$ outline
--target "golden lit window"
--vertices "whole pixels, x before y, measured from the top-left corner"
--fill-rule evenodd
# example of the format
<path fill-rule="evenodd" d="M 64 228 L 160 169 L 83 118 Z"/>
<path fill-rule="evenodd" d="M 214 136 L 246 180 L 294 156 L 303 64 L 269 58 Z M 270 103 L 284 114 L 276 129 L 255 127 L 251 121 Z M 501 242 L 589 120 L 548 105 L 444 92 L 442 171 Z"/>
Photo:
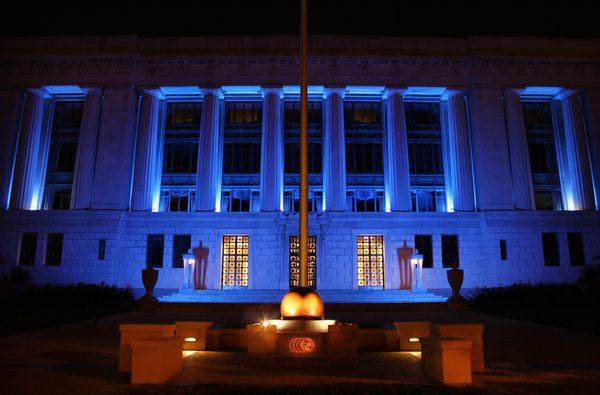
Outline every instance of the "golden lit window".
<path fill-rule="evenodd" d="M 299 236 L 290 236 L 289 252 L 290 266 L 290 274 L 289 278 L 290 284 L 290 288 L 300 286 L 300 240 Z M 316 236 L 309 236 L 308 263 L 308 286 L 316 289 Z"/>
<path fill-rule="evenodd" d="M 222 289 L 235 288 L 246 288 L 248 285 L 248 277 L 249 237 L 242 235 L 228 235 L 223 236 L 222 259 Z"/>
<path fill-rule="evenodd" d="M 384 269 L 383 236 L 379 235 L 357 236 L 357 243 L 358 287 L 383 288 L 384 284 Z"/>

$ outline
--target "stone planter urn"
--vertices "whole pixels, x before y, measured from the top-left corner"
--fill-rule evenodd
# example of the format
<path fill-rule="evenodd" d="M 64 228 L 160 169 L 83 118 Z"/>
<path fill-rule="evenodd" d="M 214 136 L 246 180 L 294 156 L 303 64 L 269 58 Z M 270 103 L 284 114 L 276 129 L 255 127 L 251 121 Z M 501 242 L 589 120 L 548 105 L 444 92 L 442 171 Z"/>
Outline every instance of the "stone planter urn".
<path fill-rule="evenodd" d="M 464 278 L 464 271 L 455 266 L 448 270 L 447 271 L 447 278 L 450 286 L 452 290 L 452 294 L 447 300 L 447 304 L 450 309 L 457 310 L 467 309 L 467 302 L 465 298 L 460 294 L 460 290 L 462 286 Z"/>
<path fill-rule="evenodd" d="M 151 309 L 156 305 L 157 301 L 156 297 L 154 297 L 153 292 L 154 288 L 158 281 L 159 271 L 151 267 L 142 270 L 142 281 L 146 292 L 144 296 L 140 299 L 140 307 L 143 309 Z"/>

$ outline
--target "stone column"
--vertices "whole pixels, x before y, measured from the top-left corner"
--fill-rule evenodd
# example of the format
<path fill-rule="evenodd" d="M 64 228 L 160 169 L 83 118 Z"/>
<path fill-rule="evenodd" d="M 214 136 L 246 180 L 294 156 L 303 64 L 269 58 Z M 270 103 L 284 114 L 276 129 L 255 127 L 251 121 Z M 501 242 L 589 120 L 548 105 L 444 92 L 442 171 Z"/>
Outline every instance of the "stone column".
<path fill-rule="evenodd" d="M 586 118 L 591 161 L 593 181 L 595 191 L 596 209 L 600 211 L 600 90 L 588 90 L 584 92 L 585 98 Z"/>
<path fill-rule="evenodd" d="M 591 210 L 595 209 L 594 192 L 592 182 L 590 166 L 590 161 L 587 144 L 583 112 L 580 100 L 580 94 L 576 91 L 568 91 L 561 97 L 564 122 L 565 147 L 571 190 L 571 194 L 567 196 L 567 208 L 573 210 Z"/>
<path fill-rule="evenodd" d="M 344 100 L 345 89 L 341 88 L 326 88 L 324 92 L 324 125 L 323 148 L 323 184 L 325 204 L 326 211 L 346 211 L 346 174 L 345 151 L 344 120 Z"/>
<path fill-rule="evenodd" d="M 513 184 L 513 193 L 515 208 L 530 210 L 534 208 L 534 197 L 529 154 L 527 137 L 525 127 L 524 115 L 520 97 L 518 93 L 511 89 L 506 89 L 503 93 L 505 115 L 510 158 L 511 171 Z"/>
<path fill-rule="evenodd" d="M 163 158 L 157 158 L 160 151 L 159 121 L 162 95 L 156 91 L 145 91 L 142 95 L 140 108 L 139 125 L 137 137 L 132 196 L 131 203 L 131 210 L 136 211 L 149 211 L 153 209 L 153 201 L 155 196 L 156 180 L 156 161 Z"/>
<path fill-rule="evenodd" d="M 46 93 L 40 90 L 29 90 L 27 96 L 25 110 L 22 122 L 13 179 L 13 185 L 11 193 L 10 204 L 10 209 L 37 209 L 42 196 L 34 196 L 35 193 L 39 194 L 38 187 L 39 180 L 38 165 L 39 149 L 42 129 L 44 109 L 44 100 L 51 98 Z"/>
<path fill-rule="evenodd" d="M 71 209 L 91 209 L 92 189 L 94 178 L 94 171 L 96 156 L 98 136 L 98 131 L 101 111 L 102 97 L 102 90 L 97 88 L 88 88 L 86 93 L 79 135 L 71 198 Z"/>
<path fill-rule="evenodd" d="M 8 89 L 0 91 L 0 108 L 4 109 L 0 115 L 0 145 L 0 183 L 0 209 L 7 209 L 9 205 L 10 194 L 16 155 L 20 124 L 23 111 L 25 95 L 21 89 Z"/>
<path fill-rule="evenodd" d="M 469 114 L 471 129 L 470 135 L 471 139 L 475 193 L 477 197 L 477 210 L 501 210 L 514 209 L 514 205 L 508 145 L 507 141 L 501 89 L 493 87 L 473 87 L 469 93 Z"/>
<path fill-rule="evenodd" d="M 385 140 L 385 172 L 386 208 L 392 211 L 412 211 L 412 206 L 410 196 L 410 179 L 407 134 L 406 129 L 405 114 L 403 102 L 403 91 L 399 89 L 386 89 L 384 93 L 384 100 L 386 121 Z"/>
<path fill-rule="evenodd" d="M 280 211 L 282 207 L 283 193 L 283 108 L 283 90 L 280 88 L 265 88 L 263 93 L 262 133 L 261 146 L 260 200 L 261 211 Z"/>
<path fill-rule="evenodd" d="M 223 135 L 221 129 L 221 111 L 223 95 L 221 89 L 204 90 L 202 109 L 199 141 L 196 191 L 195 210 L 200 211 L 216 211 L 217 203 L 220 199 L 222 171 L 222 159 Z"/>
<path fill-rule="evenodd" d="M 444 141 L 446 158 L 444 159 L 446 176 L 446 190 L 447 202 L 449 211 L 474 211 L 474 195 L 471 158 L 470 142 L 466 114 L 466 109 L 464 97 L 464 92 L 452 91 L 443 98 L 442 105 L 445 118 L 444 127 Z"/>
<path fill-rule="evenodd" d="M 113 85 L 104 88 L 103 93 L 102 107 L 97 146 L 92 196 L 92 209 L 105 210 L 125 210 L 130 208 L 131 197 L 132 177 L 134 158 L 137 122 L 137 115 L 139 104 L 139 93 L 132 85 L 126 84 L 124 85 Z"/>

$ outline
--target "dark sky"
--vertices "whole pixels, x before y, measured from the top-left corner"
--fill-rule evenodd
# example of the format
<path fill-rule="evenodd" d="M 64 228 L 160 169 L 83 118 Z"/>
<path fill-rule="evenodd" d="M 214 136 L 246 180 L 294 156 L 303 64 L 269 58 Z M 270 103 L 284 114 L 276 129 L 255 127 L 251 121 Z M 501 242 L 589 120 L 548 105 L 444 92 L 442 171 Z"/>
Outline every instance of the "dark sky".
<path fill-rule="evenodd" d="M 440 36 L 461 37 L 469 35 L 550 36 L 577 37 L 600 37 L 599 13 L 593 8 L 594 2 L 522 0 L 491 1 L 383 0 L 309 0 L 310 33 L 412 36 Z M 75 1 L 47 0 L 36 5 L 32 0 L 8 0 L 16 8 L 12 13 L 4 12 L 4 21 L 0 26 L 0 35 L 136 34 L 143 36 L 226 35 L 261 34 L 298 34 L 298 21 L 299 0 L 193 0 L 148 0 L 144 1 L 84 0 Z"/>

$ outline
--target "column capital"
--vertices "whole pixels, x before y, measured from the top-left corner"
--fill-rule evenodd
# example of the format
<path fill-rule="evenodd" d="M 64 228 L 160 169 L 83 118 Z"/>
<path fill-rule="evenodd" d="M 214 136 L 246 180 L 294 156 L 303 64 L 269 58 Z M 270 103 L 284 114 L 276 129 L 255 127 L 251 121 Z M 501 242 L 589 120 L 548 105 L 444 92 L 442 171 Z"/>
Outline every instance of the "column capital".
<path fill-rule="evenodd" d="M 101 87 L 91 86 L 89 87 L 82 87 L 82 89 L 86 97 L 89 95 L 101 95 L 103 94 L 103 90 Z"/>
<path fill-rule="evenodd" d="M 164 93 L 162 91 L 159 87 L 151 87 L 147 88 L 140 88 L 141 95 L 145 95 L 152 96 L 158 99 L 164 99 L 165 97 Z"/>
<path fill-rule="evenodd" d="M 206 88 L 201 88 L 200 91 L 203 97 L 207 95 L 211 95 L 215 96 L 219 99 L 223 99 L 224 98 L 224 94 L 221 88 L 222 87 L 208 87 Z"/>
<path fill-rule="evenodd" d="M 282 86 L 265 86 L 261 87 L 261 91 L 262 99 L 271 94 L 275 94 L 278 95 L 280 99 L 283 99 L 284 95 Z"/>
<path fill-rule="evenodd" d="M 403 97 L 405 95 L 406 91 L 406 87 L 387 87 L 384 89 L 383 96 L 382 95 L 384 101 L 385 100 L 394 95 L 399 95 Z"/>
<path fill-rule="evenodd" d="M 28 94 L 32 94 L 40 97 L 43 99 L 48 99 L 52 98 L 52 95 L 46 88 L 40 87 L 36 88 L 28 88 L 27 91 Z"/>
<path fill-rule="evenodd" d="M 337 94 L 343 98 L 345 97 L 346 89 L 345 87 L 333 86 L 325 86 L 323 92 L 323 98 L 326 99 L 329 95 L 333 94 Z"/>
<path fill-rule="evenodd" d="M 569 97 L 577 94 L 580 93 L 580 90 L 574 89 L 562 88 L 554 97 L 554 99 L 559 100 L 563 100 Z"/>
<path fill-rule="evenodd" d="M 460 96 L 464 97 L 467 93 L 467 89 L 459 88 L 447 88 L 441 96 L 441 100 L 447 100 Z"/>

